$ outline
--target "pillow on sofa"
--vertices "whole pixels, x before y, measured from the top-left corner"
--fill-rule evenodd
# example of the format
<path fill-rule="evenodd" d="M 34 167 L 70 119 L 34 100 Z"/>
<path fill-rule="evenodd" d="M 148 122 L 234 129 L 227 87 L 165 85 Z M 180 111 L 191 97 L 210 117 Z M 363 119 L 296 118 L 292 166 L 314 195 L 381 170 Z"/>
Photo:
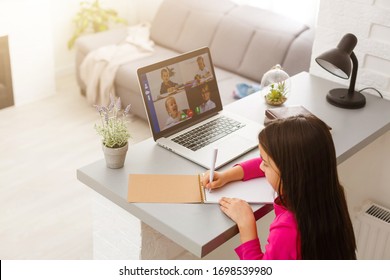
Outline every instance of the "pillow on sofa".
<path fill-rule="evenodd" d="M 196 11 L 191 11 L 188 17 L 185 22 L 176 45 L 176 49 L 180 52 L 185 52 L 206 46 L 209 46 L 212 40 L 222 15 L 216 15 L 215 13 L 205 12 L 194 10 Z"/>
<path fill-rule="evenodd" d="M 153 21 L 150 33 L 151 39 L 157 44 L 169 48 L 174 49 L 178 38 L 182 28 L 183 23 L 189 14 L 189 10 L 185 8 L 185 6 L 179 4 L 179 1 L 176 1 L 176 6 L 174 12 L 172 11 L 172 7 L 166 3 L 171 1 L 164 1 L 161 5 Z"/>

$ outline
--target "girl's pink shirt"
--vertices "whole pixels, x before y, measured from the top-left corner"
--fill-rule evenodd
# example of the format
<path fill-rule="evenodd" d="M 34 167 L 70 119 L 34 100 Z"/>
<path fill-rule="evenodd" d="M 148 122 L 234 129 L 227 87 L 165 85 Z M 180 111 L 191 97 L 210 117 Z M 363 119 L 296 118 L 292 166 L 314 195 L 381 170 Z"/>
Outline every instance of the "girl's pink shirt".
<path fill-rule="evenodd" d="M 288 211 L 285 207 L 280 204 L 280 200 L 276 198 L 273 205 L 274 206 L 275 218 L 270 226 L 270 230 L 267 242 L 268 242 L 265 246 L 265 252 L 262 251 L 259 239 L 258 238 L 246 242 L 237 247 L 235 250 L 241 260 L 274 260 L 301 259 L 300 248 L 300 239 L 297 224 L 294 216 L 292 212 Z M 238 164 L 244 169 L 244 176 L 243 181 L 259 177 L 265 176 L 264 172 L 260 169 L 261 158 L 255 158 Z"/>

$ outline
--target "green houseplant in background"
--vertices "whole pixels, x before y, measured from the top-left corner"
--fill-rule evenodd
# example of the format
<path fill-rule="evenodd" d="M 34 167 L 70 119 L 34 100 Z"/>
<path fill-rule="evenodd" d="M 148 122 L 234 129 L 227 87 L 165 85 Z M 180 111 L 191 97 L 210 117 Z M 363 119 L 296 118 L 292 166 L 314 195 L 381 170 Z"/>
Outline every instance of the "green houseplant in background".
<path fill-rule="evenodd" d="M 71 49 L 74 45 L 75 42 L 80 35 L 91 32 L 95 33 L 105 31 L 109 29 L 113 24 L 127 24 L 126 20 L 118 16 L 118 14 L 115 10 L 107 8 L 102 7 L 99 0 L 96 0 L 92 2 L 84 1 L 80 2 L 80 10 L 76 15 L 73 20 L 75 27 L 74 33 L 68 42 L 68 49 Z"/>
<path fill-rule="evenodd" d="M 128 147 L 128 140 L 131 136 L 128 130 L 126 118 L 130 110 L 130 104 L 123 111 L 121 108 L 121 102 L 120 98 L 115 98 L 112 93 L 110 96 L 110 104 L 107 106 L 102 106 L 94 105 L 100 116 L 100 124 L 95 124 L 95 128 L 97 132 L 102 138 L 102 146 L 106 161 L 107 167 L 112 168 L 119 168 L 123 167 Z"/>

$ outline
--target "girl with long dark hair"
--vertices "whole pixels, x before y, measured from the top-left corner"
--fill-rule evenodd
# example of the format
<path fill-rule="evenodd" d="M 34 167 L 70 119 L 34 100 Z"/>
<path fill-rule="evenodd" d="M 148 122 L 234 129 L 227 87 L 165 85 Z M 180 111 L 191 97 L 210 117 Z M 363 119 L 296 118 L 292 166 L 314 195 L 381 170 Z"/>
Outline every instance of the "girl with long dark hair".
<path fill-rule="evenodd" d="M 247 180 L 257 177 L 265 176 L 278 195 L 274 202 L 275 219 L 271 224 L 267 243 L 263 252 L 257 234 L 256 222 L 251 208 L 247 202 L 234 198 L 221 198 L 220 203 L 221 210 L 237 224 L 240 234 L 241 245 L 235 249 L 240 259 L 356 259 L 356 243 L 344 193 L 338 177 L 335 149 L 331 134 L 326 124 L 314 116 L 305 116 L 301 115 L 281 120 L 274 120 L 259 133 L 259 143 L 260 157 L 238 164 L 223 172 L 215 172 L 214 179 L 210 184 L 208 175 L 203 177 L 203 184 L 208 188 L 214 189 L 221 187 L 229 182 L 239 180 Z"/>

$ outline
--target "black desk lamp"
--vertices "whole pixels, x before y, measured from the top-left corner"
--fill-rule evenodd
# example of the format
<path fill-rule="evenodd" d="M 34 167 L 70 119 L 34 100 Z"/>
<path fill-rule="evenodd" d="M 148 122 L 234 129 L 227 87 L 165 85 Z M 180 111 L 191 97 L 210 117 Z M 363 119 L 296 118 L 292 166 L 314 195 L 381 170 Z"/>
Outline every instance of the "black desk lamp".
<path fill-rule="evenodd" d="M 359 92 L 355 91 L 355 85 L 358 67 L 358 61 L 353 51 L 353 50 L 357 43 L 357 39 L 355 35 L 349 33 L 344 35 L 337 47 L 322 54 L 315 59 L 320 66 L 332 74 L 344 79 L 348 79 L 351 73 L 351 59 L 352 61 L 352 74 L 349 89 L 343 88 L 339 88 L 330 90 L 326 97 L 328 102 L 335 106 L 350 109 L 355 109 L 364 107 L 366 103 L 365 97 Z"/>

